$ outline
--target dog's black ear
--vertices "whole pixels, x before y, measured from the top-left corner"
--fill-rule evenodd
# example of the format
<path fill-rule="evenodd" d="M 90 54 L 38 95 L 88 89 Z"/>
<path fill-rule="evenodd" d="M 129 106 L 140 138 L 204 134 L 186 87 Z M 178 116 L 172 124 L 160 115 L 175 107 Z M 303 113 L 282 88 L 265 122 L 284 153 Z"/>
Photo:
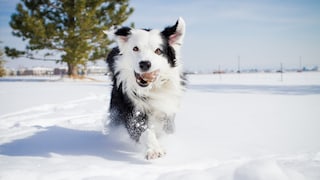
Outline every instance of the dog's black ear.
<path fill-rule="evenodd" d="M 169 45 L 173 46 L 177 45 L 181 45 L 182 44 L 185 32 L 185 24 L 184 20 L 180 17 L 174 26 L 168 27 L 165 28 L 161 33 L 168 41 Z"/>
<path fill-rule="evenodd" d="M 116 36 L 122 40 L 122 41 L 126 42 L 131 34 L 131 28 L 127 27 L 123 27 L 119 29 L 118 29 L 114 32 L 115 36 Z"/>
<path fill-rule="evenodd" d="M 131 28 L 127 27 L 115 28 L 117 27 L 114 27 L 110 28 L 110 30 L 106 31 L 103 32 L 106 34 L 112 39 L 116 40 L 117 43 L 120 48 L 121 48 L 123 44 L 127 42 L 131 34 Z"/>

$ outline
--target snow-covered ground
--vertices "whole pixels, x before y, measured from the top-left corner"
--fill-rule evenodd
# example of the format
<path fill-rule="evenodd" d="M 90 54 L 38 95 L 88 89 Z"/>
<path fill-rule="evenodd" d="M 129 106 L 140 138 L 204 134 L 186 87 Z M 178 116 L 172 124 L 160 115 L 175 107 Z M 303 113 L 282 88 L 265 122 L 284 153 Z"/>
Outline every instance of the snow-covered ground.
<path fill-rule="evenodd" d="M 189 76 L 189 85 L 182 101 L 181 109 L 176 118 L 176 133 L 161 140 L 167 152 L 166 156 L 160 159 L 149 161 L 145 160 L 139 146 L 129 140 L 124 130 L 112 130 L 103 128 L 107 113 L 110 90 L 110 82 L 107 77 L 99 77 L 99 81 L 63 81 L 53 78 L 0 79 L 0 179 L 80 179 L 93 180 L 97 179 L 116 180 L 144 179 L 149 180 L 199 179 L 224 180 L 320 180 L 320 73 L 284 73 L 282 78 L 280 74 L 243 74 L 197 75 Z"/>

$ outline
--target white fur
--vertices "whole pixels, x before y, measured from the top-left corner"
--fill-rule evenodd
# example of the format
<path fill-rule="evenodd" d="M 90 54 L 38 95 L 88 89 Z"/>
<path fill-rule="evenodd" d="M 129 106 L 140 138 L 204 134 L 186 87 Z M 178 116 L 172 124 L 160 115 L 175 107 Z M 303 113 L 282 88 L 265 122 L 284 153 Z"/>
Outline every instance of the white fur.
<path fill-rule="evenodd" d="M 127 93 L 129 97 L 135 104 L 136 110 L 148 113 L 149 119 L 148 129 L 142 134 L 139 141 L 147 147 L 146 154 L 147 159 L 153 159 L 161 156 L 165 154 L 165 152 L 158 143 L 157 137 L 163 133 L 163 119 L 167 116 L 174 116 L 178 109 L 181 96 L 184 89 L 181 85 L 181 81 L 180 76 L 182 72 L 182 64 L 180 61 L 180 49 L 185 32 L 185 23 L 181 17 L 178 21 L 177 34 L 170 38 L 169 44 L 175 49 L 176 57 L 176 67 L 171 67 L 167 60 L 164 56 L 156 54 L 155 49 L 160 48 L 163 41 L 159 30 L 154 30 L 148 31 L 137 29 L 132 29 L 129 37 L 114 36 L 119 48 L 121 54 L 115 62 L 115 72 L 122 72 L 117 76 L 118 88 L 121 82 L 122 84 L 123 91 Z M 152 64 L 149 72 L 160 70 L 158 78 L 147 87 L 141 87 L 137 84 L 134 72 L 142 73 L 139 67 L 139 61 L 148 60 Z M 148 97 L 148 102 L 136 96 L 144 97 Z M 132 51 L 135 46 L 139 48 L 139 51 Z M 110 31 L 106 33 L 110 36 Z M 133 94 L 134 91 L 137 95 Z"/>

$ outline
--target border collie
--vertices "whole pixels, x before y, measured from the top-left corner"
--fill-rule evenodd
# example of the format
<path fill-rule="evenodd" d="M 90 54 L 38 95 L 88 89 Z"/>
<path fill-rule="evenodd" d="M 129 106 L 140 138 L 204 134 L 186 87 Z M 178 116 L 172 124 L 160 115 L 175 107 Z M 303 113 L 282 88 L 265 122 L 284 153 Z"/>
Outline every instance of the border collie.
<path fill-rule="evenodd" d="M 185 23 L 183 19 L 179 18 L 175 25 L 167 27 L 163 30 L 139 29 L 135 29 L 127 27 L 115 28 L 109 31 L 105 31 L 106 34 L 115 40 L 118 46 L 112 49 L 107 58 L 108 66 L 112 74 L 113 85 L 109 110 L 110 125 L 124 125 L 132 139 L 144 145 L 146 149 L 145 159 L 154 159 L 165 155 L 165 151 L 159 144 L 158 139 L 162 134 L 173 133 L 174 129 L 174 118 L 179 106 L 180 98 L 184 90 L 184 77 L 182 73 L 182 64 L 180 60 L 180 50 L 183 40 L 185 32 Z"/>

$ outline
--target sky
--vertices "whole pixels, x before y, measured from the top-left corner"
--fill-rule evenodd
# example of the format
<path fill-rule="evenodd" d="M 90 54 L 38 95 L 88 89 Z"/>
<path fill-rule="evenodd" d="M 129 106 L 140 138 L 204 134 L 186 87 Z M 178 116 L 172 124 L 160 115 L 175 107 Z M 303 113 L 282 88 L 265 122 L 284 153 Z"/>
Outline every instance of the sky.
<path fill-rule="evenodd" d="M 182 50 L 182 60 L 186 70 L 209 71 L 221 69 L 230 70 L 237 70 L 239 61 L 241 69 L 254 68 L 260 69 L 277 68 L 282 64 L 286 68 L 299 68 L 300 64 L 303 66 L 320 66 L 320 1 L 316 0 L 205 0 L 131 0 L 130 5 L 136 10 L 123 25 L 129 25 L 134 22 L 136 28 L 154 28 L 161 29 L 169 25 L 173 25 L 179 17 L 185 18 L 186 26 L 186 35 Z M 18 39 L 12 36 L 9 24 L 11 14 L 15 11 L 15 5 L 19 0 L 0 0 L 1 7 L 0 12 L 0 39 L 3 43 L 0 46 L 12 46 L 23 49 L 25 45 Z M 11 67 L 36 65 L 47 66 L 54 65 L 54 63 L 42 62 L 29 62 L 32 60 L 12 60 L 8 59 L 6 65 Z"/>

